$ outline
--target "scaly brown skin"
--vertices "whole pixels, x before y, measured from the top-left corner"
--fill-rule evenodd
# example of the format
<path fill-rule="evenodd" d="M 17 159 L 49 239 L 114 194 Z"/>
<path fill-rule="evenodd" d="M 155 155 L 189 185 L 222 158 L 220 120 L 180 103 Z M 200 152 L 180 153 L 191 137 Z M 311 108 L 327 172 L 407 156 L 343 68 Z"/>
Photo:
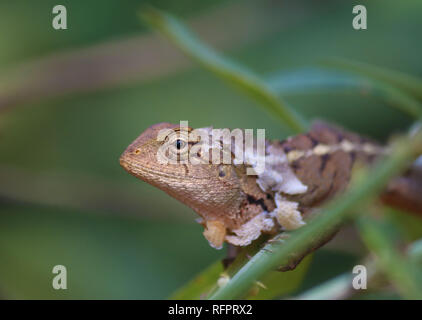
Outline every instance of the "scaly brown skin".
<path fill-rule="evenodd" d="M 286 193 L 271 189 L 264 189 L 256 182 L 259 177 L 246 174 L 247 165 L 221 164 L 206 163 L 193 165 L 189 163 L 162 164 L 157 161 L 157 152 L 164 142 L 157 140 L 157 134 L 163 129 L 180 130 L 179 125 L 160 123 L 149 128 L 144 132 L 125 150 L 120 159 L 120 163 L 125 170 L 136 177 L 159 188 L 190 207 L 200 215 L 205 228 L 204 235 L 213 247 L 220 248 L 224 241 L 237 245 L 247 245 L 258 236 L 251 236 L 249 240 L 236 236 L 238 230 L 252 221 L 263 213 L 280 212 L 281 218 L 270 218 L 280 223 L 266 229 L 261 226 L 258 235 L 262 233 L 274 233 L 284 229 L 293 229 L 300 226 L 301 221 L 286 219 L 293 211 L 305 216 L 315 208 L 345 189 L 348 185 L 353 166 L 358 161 L 368 165 L 386 150 L 370 140 L 336 127 L 322 123 L 315 123 L 308 133 L 295 136 L 283 141 L 266 142 L 266 156 L 281 154 L 287 161 L 274 169 L 286 175 L 285 165 L 306 188 L 306 191 L 295 193 Z M 292 204 L 297 206 L 297 211 L 290 208 Z M 189 142 L 188 148 L 192 148 L 195 143 Z M 281 207 L 276 197 L 282 198 Z M 283 205 L 287 203 L 287 210 Z M 293 221 L 293 225 L 288 223 Z"/>

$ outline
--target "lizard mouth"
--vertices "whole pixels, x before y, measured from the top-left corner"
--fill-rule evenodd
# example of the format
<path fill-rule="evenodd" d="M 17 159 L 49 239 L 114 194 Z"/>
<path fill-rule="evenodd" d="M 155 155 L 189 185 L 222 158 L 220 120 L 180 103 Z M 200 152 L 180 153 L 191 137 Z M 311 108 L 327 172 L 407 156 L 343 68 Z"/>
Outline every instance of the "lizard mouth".
<path fill-rule="evenodd" d="M 137 163 L 132 160 L 128 159 L 124 154 L 120 157 L 119 161 L 121 166 L 129 173 L 144 180 L 146 175 L 163 176 L 167 177 L 171 177 L 174 175 L 169 175 L 159 171 L 143 165 Z"/>
<path fill-rule="evenodd" d="M 143 165 L 143 164 L 128 158 L 123 154 L 120 158 L 120 164 L 128 173 L 145 181 L 147 180 L 147 182 L 155 178 L 150 177 L 160 177 L 170 179 L 175 179 L 180 180 L 180 174 L 174 173 L 168 172 L 170 171 L 164 172 L 148 166 Z M 190 179 L 203 180 L 207 180 L 204 178 L 202 178 L 191 176 Z"/>

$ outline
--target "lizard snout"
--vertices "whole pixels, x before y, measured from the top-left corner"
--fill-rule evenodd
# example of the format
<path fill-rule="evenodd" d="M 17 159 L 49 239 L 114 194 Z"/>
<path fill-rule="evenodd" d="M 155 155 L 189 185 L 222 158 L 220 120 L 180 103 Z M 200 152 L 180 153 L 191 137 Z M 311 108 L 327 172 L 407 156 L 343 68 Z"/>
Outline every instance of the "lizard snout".
<path fill-rule="evenodd" d="M 133 159 L 131 159 L 131 155 L 133 152 L 128 148 L 122 153 L 119 159 L 119 162 L 122 168 L 123 167 L 127 172 L 131 173 L 132 169 L 130 168 L 132 167 L 131 164 L 133 161 Z"/>
<path fill-rule="evenodd" d="M 120 156 L 119 161 L 120 165 L 127 171 L 128 171 L 129 165 L 129 164 L 125 155 L 125 153 L 124 153 Z"/>

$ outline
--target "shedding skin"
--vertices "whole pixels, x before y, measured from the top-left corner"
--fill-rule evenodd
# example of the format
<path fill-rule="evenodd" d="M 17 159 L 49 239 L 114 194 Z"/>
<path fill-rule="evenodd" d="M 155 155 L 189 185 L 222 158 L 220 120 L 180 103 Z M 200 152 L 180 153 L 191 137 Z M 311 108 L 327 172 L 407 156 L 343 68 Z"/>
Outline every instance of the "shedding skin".
<path fill-rule="evenodd" d="M 200 222 L 204 227 L 204 236 L 214 248 L 221 248 L 224 242 L 239 246 L 246 246 L 263 234 L 275 234 L 285 230 L 291 230 L 305 225 L 307 216 L 322 204 L 347 188 L 354 164 L 358 162 L 367 165 L 371 164 L 381 155 L 389 151 L 370 140 L 340 128 L 317 121 L 308 133 L 295 136 L 282 141 L 266 141 L 266 162 L 265 171 L 258 175 L 246 175 L 250 163 L 232 164 L 214 164 L 208 159 L 202 159 L 200 164 L 185 163 L 161 163 L 156 159 L 160 149 L 166 142 L 174 144 L 175 156 L 179 160 L 183 160 L 184 156 L 181 150 L 193 151 L 199 142 L 189 140 L 181 134 L 179 125 L 160 123 L 150 127 L 139 136 L 124 152 L 120 158 L 120 164 L 128 172 L 138 178 L 158 188 L 192 208 L 200 217 Z M 179 132 L 178 139 L 157 139 L 161 131 L 170 129 Z M 396 182 L 396 188 L 390 187 L 390 194 L 394 194 L 397 203 L 398 191 L 407 189 Z M 223 156 L 225 150 L 218 143 L 209 145 L 210 150 L 216 147 Z M 203 128 L 212 136 L 211 128 Z M 315 244 L 316 249 L 324 243 Z M 188 128 L 188 133 L 192 132 L 194 128 Z M 232 148 L 230 157 L 234 157 Z M 389 200 L 387 192 L 384 197 Z"/>
<path fill-rule="evenodd" d="M 221 222 L 217 220 L 210 220 L 206 222 L 206 224 L 205 229 L 203 233 L 204 237 L 208 240 L 211 245 L 217 249 L 221 249 L 223 245 L 226 235 L 226 226 Z"/>

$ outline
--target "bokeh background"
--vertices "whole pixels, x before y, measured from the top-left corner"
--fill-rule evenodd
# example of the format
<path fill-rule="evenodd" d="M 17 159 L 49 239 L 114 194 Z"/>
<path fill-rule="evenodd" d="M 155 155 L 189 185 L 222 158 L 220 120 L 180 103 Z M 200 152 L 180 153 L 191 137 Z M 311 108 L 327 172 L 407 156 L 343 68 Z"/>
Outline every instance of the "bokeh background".
<path fill-rule="evenodd" d="M 127 174 L 118 164 L 119 156 L 130 142 L 147 127 L 155 123 L 188 120 L 193 127 L 265 128 L 269 138 L 285 139 L 287 132 L 279 122 L 249 99 L 185 57 L 168 42 L 142 24 L 137 14 L 143 1 L 127 0 L 94 1 L 90 0 L 42 0 L 0 0 L 0 298 L 75 299 L 164 299 L 211 263 L 224 257 L 224 251 L 217 251 L 208 246 L 194 212 L 163 193 Z M 180 17 L 216 49 L 265 77 L 314 65 L 334 57 L 349 58 L 398 70 L 415 75 L 422 75 L 420 33 L 422 29 L 422 2 L 418 0 L 326 1 L 286 1 L 266 0 L 226 1 L 165 0 L 148 2 Z M 412 120 L 363 90 L 359 92 L 326 93 L 321 92 L 305 95 L 286 94 L 285 98 L 301 113 L 310 118 L 324 118 L 383 141 L 390 135 L 407 127 Z M 332 243 L 317 252 L 299 292 L 343 272 L 349 272 L 362 255 L 362 247 L 353 233 L 353 228 L 346 228 Z M 352 27 L 352 6 L 363 3 L 368 8 L 368 31 L 355 31 Z M 68 273 L 68 290 L 55 291 L 51 286 L 53 265 L 66 265 Z M 51 25 L 53 7 L 58 4 L 66 5 L 68 13 L 68 30 L 54 30 Z"/>

